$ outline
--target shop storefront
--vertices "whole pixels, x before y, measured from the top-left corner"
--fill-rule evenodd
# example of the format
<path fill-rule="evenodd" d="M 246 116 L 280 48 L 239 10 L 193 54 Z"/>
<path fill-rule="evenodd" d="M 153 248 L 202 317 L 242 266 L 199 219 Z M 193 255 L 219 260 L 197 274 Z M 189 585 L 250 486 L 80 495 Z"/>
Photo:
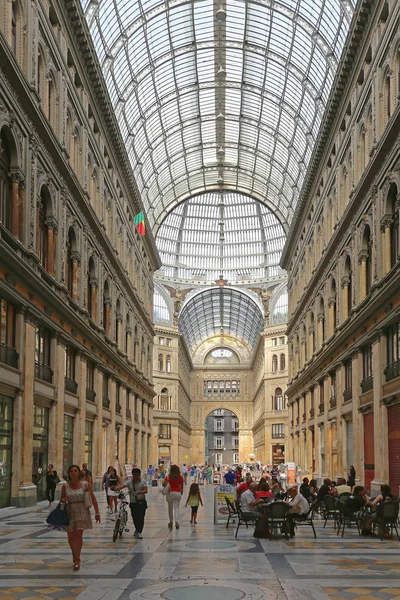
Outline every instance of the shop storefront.
<path fill-rule="evenodd" d="M 35 405 L 34 407 L 33 424 L 33 451 L 32 474 L 32 481 L 37 487 L 37 500 L 40 501 L 46 499 L 46 476 L 48 464 L 48 435 L 49 409 L 43 406 Z"/>
<path fill-rule="evenodd" d="M 285 463 L 285 445 L 283 444 L 276 444 L 272 445 L 272 462 L 273 466 Z"/>
<path fill-rule="evenodd" d="M 10 505 L 11 497 L 11 484 L 12 462 L 12 429 L 13 407 L 13 402 L 11 398 L 4 396 L 0 396 L 0 508 L 2 508 Z"/>
<path fill-rule="evenodd" d="M 93 439 L 93 422 L 86 420 L 85 423 L 85 462 L 87 463 L 89 471 L 92 471 L 92 461 Z"/>
<path fill-rule="evenodd" d="M 64 423 L 63 446 L 63 467 L 62 474 L 64 479 L 66 479 L 69 466 L 73 465 L 73 439 L 74 421 L 74 417 L 68 415 L 64 415 Z"/>

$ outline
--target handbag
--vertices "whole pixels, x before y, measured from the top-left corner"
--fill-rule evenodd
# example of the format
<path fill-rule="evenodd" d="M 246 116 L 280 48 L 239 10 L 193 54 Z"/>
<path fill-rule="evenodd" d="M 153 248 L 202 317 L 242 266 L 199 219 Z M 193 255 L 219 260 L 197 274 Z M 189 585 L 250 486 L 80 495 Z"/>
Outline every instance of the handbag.
<path fill-rule="evenodd" d="M 89 490 L 86 490 L 84 493 L 84 504 L 86 508 L 90 509 L 92 506 L 92 499 Z"/>
<path fill-rule="evenodd" d="M 67 509 L 67 503 L 63 502 L 59 502 L 56 508 L 52 511 L 51 511 L 46 520 L 48 525 L 60 530 L 69 525 L 69 519 Z"/>
<path fill-rule="evenodd" d="M 168 496 L 171 490 L 170 484 L 169 482 L 162 488 L 161 492 L 164 496 Z"/>

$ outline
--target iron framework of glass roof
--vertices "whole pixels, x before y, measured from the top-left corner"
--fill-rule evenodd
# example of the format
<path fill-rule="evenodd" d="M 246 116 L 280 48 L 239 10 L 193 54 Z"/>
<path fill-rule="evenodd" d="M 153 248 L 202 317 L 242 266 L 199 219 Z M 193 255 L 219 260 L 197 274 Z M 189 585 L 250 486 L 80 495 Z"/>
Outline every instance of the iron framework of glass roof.
<path fill-rule="evenodd" d="M 233 192 L 211 192 L 188 199 L 170 212 L 157 232 L 156 241 L 162 263 L 162 272 L 165 277 L 208 282 L 214 282 L 222 274 L 230 282 L 259 279 L 268 280 L 284 275 L 279 263 L 286 236 L 283 228 L 274 214 L 262 204 L 247 196 Z"/>
<path fill-rule="evenodd" d="M 184 305 L 179 318 L 179 328 L 184 336 L 189 350 L 193 352 L 204 339 L 213 335 L 230 335 L 243 340 L 253 347 L 256 343 L 260 334 L 264 327 L 264 317 L 259 307 L 251 297 L 245 293 L 234 288 L 224 287 L 207 289 L 195 295 Z"/>
<path fill-rule="evenodd" d="M 270 206 L 284 226 L 290 223 L 321 121 L 353 12 L 354 0 L 228 0 L 222 3 L 216 0 L 81 0 L 111 98 L 151 226 L 159 225 L 172 208 L 184 199 L 205 191 L 225 189 L 246 193 Z"/>

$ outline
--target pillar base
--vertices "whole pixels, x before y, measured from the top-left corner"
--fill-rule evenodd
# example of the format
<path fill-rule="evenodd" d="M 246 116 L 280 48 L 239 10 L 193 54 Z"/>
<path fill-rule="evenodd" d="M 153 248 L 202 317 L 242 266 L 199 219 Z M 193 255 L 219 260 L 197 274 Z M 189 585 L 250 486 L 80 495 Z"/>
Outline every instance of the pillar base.
<path fill-rule="evenodd" d="M 103 476 L 102 475 L 98 475 L 98 476 L 93 477 L 93 490 L 96 491 L 101 491 L 101 483 L 102 485 Z"/>
<path fill-rule="evenodd" d="M 36 506 L 37 502 L 37 487 L 32 483 L 27 483 L 21 485 L 18 491 L 17 496 L 13 497 L 11 501 L 11 505 L 19 508 L 23 508 L 32 506 Z"/>
<path fill-rule="evenodd" d="M 375 479 L 371 481 L 371 486 L 370 490 L 371 492 L 371 496 L 375 496 L 379 494 L 380 494 L 380 488 L 382 484 L 383 486 L 386 482 L 376 479 Z"/>

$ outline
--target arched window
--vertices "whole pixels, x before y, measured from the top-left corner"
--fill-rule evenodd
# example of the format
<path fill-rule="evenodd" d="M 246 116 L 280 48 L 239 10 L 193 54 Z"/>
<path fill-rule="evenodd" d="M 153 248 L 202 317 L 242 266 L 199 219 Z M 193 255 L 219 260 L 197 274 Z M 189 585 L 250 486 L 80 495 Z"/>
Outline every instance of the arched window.
<path fill-rule="evenodd" d="M 337 321 L 337 311 L 336 288 L 336 282 L 334 278 L 332 278 L 331 283 L 331 293 L 329 301 L 331 312 L 331 329 L 330 334 L 332 335 L 334 332 L 336 327 Z"/>
<path fill-rule="evenodd" d="M 79 181 L 81 176 L 80 161 L 80 142 L 79 131 L 75 127 L 73 135 L 73 150 L 72 152 L 73 160 L 71 164 L 75 172 Z"/>
<path fill-rule="evenodd" d="M 344 269 L 345 278 L 344 282 L 345 282 L 343 293 L 346 294 L 347 306 L 347 314 L 344 314 L 343 317 L 345 320 L 349 315 L 350 311 L 352 307 L 352 278 L 351 259 L 347 255 L 345 263 L 345 271 Z"/>
<path fill-rule="evenodd" d="M 111 301 L 110 296 L 110 292 L 108 280 L 104 281 L 103 296 L 103 327 L 107 336 L 109 336 L 110 332 Z"/>
<path fill-rule="evenodd" d="M 50 123 L 54 131 L 57 133 L 58 128 L 57 125 L 57 119 L 58 115 L 57 106 L 56 95 L 57 97 L 55 79 L 54 80 L 55 75 L 51 73 L 48 85 L 47 95 L 48 93 L 47 102 L 47 116 Z"/>
<path fill-rule="evenodd" d="M 280 371 L 284 371 L 286 367 L 286 359 L 285 354 L 281 353 L 280 358 Z"/>
<path fill-rule="evenodd" d="M 163 355 L 159 353 L 158 357 L 158 369 L 161 373 L 164 369 Z"/>
<path fill-rule="evenodd" d="M 167 355 L 166 358 L 166 372 L 169 373 L 171 372 L 171 359 L 170 355 Z"/>
<path fill-rule="evenodd" d="M 396 209 L 397 194 L 398 194 L 397 186 L 394 182 L 390 186 L 388 195 L 387 200 L 387 206 L 386 210 L 387 214 L 391 216 L 390 223 L 390 249 L 387 249 L 390 254 L 390 268 L 393 268 L 396 263 L 398 258 L 399 246 L 399 213 Z"/>
<path fill-rule="evenodd" d="M 381 132 L 382 134 L 390 118 L 391 114 L 391 83 L 389 71 L 387 70 L 385 73 L 383 81 L 383 104 L 382 125 Z"/>
<path fill-rule="evenodd" d="M 312 354 L 314 354 L 316 350 L 316 344 L 315 323 L 315 319 L 314 314 L 312 311 L 310 314 L 310 322 L 309 329 L 311 341 L 311 347 L 310 349 Z"/>
<path fill-rule="evenodd" d="M 90 257 L 88 262 L 87 283 L 87 306 L 89 314 L 92 319 L 96 318 L 95 312 L 96 308 L 95 306 L 96 286 L 96 279 L 95 266 L 94 262 L 93 257 Z"/>
<path fill-rule="evenodd" d="M 121 302 L 119 298 L 118 299 L 116 304 L 115 323 L 115 340 L 117 344 L 118 348 L 120 348 L 120 340 L 122 325 L 122 321 Z"/>
<path fill-rule="evenodd" d="M 43 189 L 41 195 L 41 201 L 39 206 L 38 217 L 38 256 L 41 263 L 43 267 L 47 270 L 48 266 L 48 231 L 46 218 L 47 216 L 47 206 L 44 200 L 43 195 Z"/>
<path fill-rule="evenodd" d="M 132 360 L 132 338 L 131 323 L 130 314 L 128 313 L 126 317 L 126 321 L 125 340 L 125 351 L 127 356 L 129 360 Z"/>
<path fill-rule="evenodd" d="M 319 333 L 320 331 L 319 340 L 319 344 L 322 345 L 322 344 L 325 340 L 325 312 L 324 301 L 322 297 L 321 296 L 319 304 L 318 319 Z"/>
<path fill-rule="evenodd" d="M 0 142 L 0 221 L 7 230 L 11 231 L 12 205 L 12 181 L 10 176 L 11 166 L 11 149 L 6 129 L 4 126 L 1 131 Z"/>
<path fill-rule="evenodd" d="M 282 389 L 278 387 L 278 388 L 275 389 L 275 391 L 273 399 L 273 410 L 275 410 L 279 411 L 284 410 L 284 400 L 283 396 Z"/>
<path fill-rule="evenodd" d="M 159 397 L 159 409 L 162 410 L 171 410 L 171 400 L 167 388 L 163 388 Z"/>
<path fill-rule="evenodd" d="M 45 67 L 45 63 L 43 55 L 43 51 L 40 47 L 38 55 L 37 78 L 37 90 L 40 98 L 43 102 L 45 98 L 46 80 Z"/>
<path fill-rule="evenodd" d="M 277 372 L 278 368 L 278 358 L 276 354 L 275 353 L 272 357 L 272 372 Z"/>
<path fill-rule="evenodd" d="M 76 271 L 77 267 L 77 258 L 76 254 L 77 250 L 77 245 L 76 238 L 74 230 L 72 226 L 69 227 L 67 238 L 67 242 L 65 258 L 65 281 L 68 291 L 75 300 L 75 292 L 78 293 L 78 289 L 74 291 L 74 284 L 78 284 Z"/>
<path fill-rule="evenodd" d="M 367 295 L 371 287 L 372 283 L 372 253 L 371 234 L 369 225 L 366 225 L 364 230 L 362 244 L 362 248 L 363 254 L 362 261 L 365 261 L 365 283 L 364 281 L 365 289 L 365 295 Z"/>

